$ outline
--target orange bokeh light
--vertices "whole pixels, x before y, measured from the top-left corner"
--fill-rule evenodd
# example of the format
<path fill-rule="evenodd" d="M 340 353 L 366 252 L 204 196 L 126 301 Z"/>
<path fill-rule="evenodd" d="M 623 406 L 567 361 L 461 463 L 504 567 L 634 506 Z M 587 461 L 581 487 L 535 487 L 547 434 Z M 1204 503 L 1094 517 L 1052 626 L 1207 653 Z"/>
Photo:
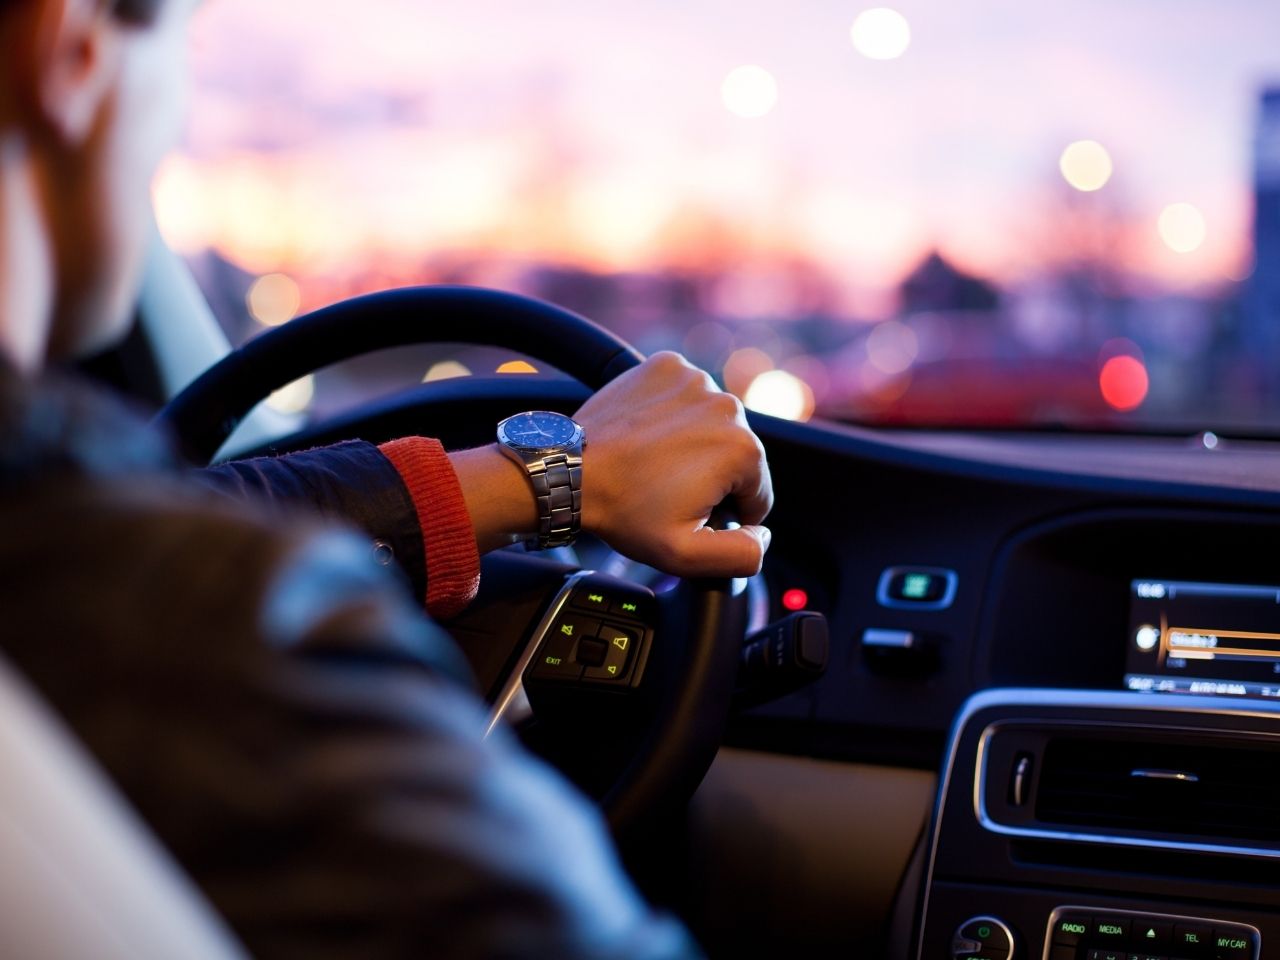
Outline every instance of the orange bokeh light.
<path fill-rule="evenodd" d="M 1148 393 L 1149 381 L 1147 370 L 1141 361 L 1134 357 L 1125 355 L 1109 358 L 1102 367 L 1099 377 L 1099 385 L 1104 400 L 1113 408 L 1119 411 L 1130 411 L 1141 405 Z"/>

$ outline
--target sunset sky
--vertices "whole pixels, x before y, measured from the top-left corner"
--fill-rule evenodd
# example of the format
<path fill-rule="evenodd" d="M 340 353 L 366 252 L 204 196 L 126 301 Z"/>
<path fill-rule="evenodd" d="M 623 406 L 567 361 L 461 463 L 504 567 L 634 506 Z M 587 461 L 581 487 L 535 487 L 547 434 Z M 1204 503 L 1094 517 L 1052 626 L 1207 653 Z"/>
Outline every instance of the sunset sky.
<path fill-rule="evenodd" d="M 850 25 L 868 5 L 828 0 L 595 0 L 427 2 L 420 0 L 208 0 L 196 18 L 191 122 L 184 145 L 162 168 L 155 190 L 162 230 L 184 253 L 212 248 L 253 273 L 284 271 L 305 279 L 380 269 L 405 276 L 432 253 L 570 264 L 605 270 L 645 270 L 801 260 L 831 272 L 845 287 L 851 311 L 870 303 L 932 246 L 979 273 L 1014 282 L 1061 255 L 1061 223 L 1068 207 L 1111 222 L 1123 267 L 1164 287 L 1211 283 L 1247 272 L 1252 133 L 1261 86 L 1280 82 L 1280 5 L 1272 0 L 1073 0 L 1052 5 L 1013 0 L 904 0 L 893 5 L 910 23 L 910 45 L 897 60 L 869 60 L 850 43 Z M 762 116 L 747 120 L 727 110 L 720 90 L 728 72 L 743 65 L 759 65 L 777 81 L 777 103 Z M 1059 173 L 1059 155 L 1070 142 L 1087 139 L 1103 144 L 1115 173 L 1097 193 L 1072 192 Z M 1156 230 L 1162 210 L 1178 202 L 1202 212 L 1206 238 L 1192 253 L 1174 253 Z"/>

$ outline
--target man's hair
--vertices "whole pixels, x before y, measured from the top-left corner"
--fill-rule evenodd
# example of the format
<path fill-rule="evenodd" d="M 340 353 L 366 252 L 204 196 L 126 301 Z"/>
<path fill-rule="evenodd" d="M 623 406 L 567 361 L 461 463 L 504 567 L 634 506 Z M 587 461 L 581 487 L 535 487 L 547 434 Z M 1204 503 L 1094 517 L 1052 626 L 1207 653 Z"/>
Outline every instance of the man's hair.
<path fill-rule="evenodd" d="M 130 24 L 147 25 L 155 20 L 165 0 L 100 0 L 117 19 Z M 26 0 L 0 0 L 0 14 L 5 13 L 7 9 L 14 7 Z"/>

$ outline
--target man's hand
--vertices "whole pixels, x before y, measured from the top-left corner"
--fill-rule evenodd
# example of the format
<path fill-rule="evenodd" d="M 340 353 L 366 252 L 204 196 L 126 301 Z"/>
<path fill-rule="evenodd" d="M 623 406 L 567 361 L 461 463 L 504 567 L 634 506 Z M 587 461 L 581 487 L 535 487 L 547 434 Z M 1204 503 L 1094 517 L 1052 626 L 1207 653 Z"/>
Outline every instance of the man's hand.
<path fill-rule="evenodd" d="M 673 352 L 658 353 L 598 391 L 574 416 L 585 429 L 582 526 L 631 558 L 679 576 L 748 576 L 759 572 L 771 532 L 760 524 L 773 505 L 772 487 L 764 450 L 746 422 L 743 407 L 736 397 L 719 390 L 710 377 Z M 712 510 L 729 497 L 743 526 L 720 532 L 706 526 Z"/>

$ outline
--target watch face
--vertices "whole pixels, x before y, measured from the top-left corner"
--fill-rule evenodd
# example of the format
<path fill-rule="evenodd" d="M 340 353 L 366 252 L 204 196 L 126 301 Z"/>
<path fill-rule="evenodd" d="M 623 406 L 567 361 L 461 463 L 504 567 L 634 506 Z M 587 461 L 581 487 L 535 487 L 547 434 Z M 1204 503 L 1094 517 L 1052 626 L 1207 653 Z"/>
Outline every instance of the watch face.
<path fill-rule="evenodd" d="M 564 446 L 573 442 L 579 431 L 578 425 L 570 418 L 557 413 L 542 411 L 520 413 L 504 421 L 502 428 L 506 441 L 522 447 L 539 449 Z"/>

